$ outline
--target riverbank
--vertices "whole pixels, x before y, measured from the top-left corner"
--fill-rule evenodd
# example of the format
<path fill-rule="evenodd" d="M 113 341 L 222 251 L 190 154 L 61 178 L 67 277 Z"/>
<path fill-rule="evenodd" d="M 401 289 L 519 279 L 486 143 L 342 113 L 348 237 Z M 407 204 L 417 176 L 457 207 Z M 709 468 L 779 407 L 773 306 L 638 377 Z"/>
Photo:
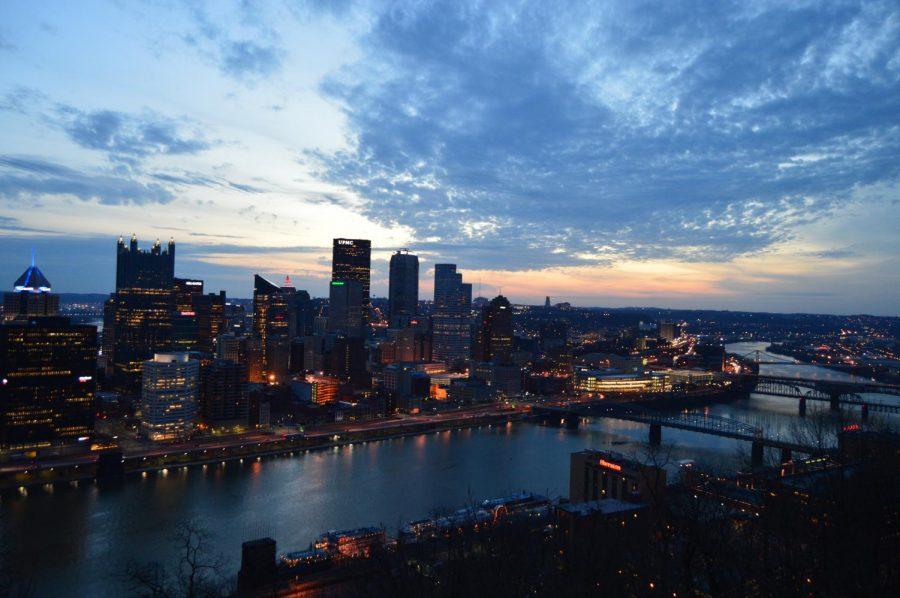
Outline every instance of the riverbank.
<path fill-rule="evenodd" d="M 149 455 L 142 454 L 130 455 L 114 450 L 85 455 L 64 464 L 52 463 L 37 463 L 18 470 L 0 473 L 0 492 L 26 492 L 29 487 L 60 484 L 76 484 L 84 482 L 114 483 L 127 477 L 157 471 L 166 472 L 170 469 L 186 468 L 268 457 L 288 455 L 299 452 L 319 451 L 357 444 L 455 430 L 509 423 L 522 420 L 527 414 L 523 409 L 487 413 L 462 413 L 457 417 L 420 421 L 400 420 L 383 425 L 360 429 L 332 429 L 304 434 L 287 435 L 260 440 L 258 435 L 242 443 L 221 447 L 173 447 L 165 453 Z"/>
<path fill-rule="evenodd" d="M 780 344 L 772 343 L 767 346 L 766 352 L 774 354 L 793 358 L 805 364 L 817 366 L 887 384 L 900 384 L 900 377 L 891 374 L 888 368 L 869 364 L 839 364 L 816 361 L 816 355 L 800 349 L 793 349 Z"/>

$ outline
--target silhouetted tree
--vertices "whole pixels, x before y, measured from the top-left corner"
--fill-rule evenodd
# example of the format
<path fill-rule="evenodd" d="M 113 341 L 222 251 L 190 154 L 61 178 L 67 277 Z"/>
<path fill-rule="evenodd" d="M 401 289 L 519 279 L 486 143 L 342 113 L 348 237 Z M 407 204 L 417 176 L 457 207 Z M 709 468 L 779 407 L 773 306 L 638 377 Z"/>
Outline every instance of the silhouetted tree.
<path fill-rule="evenodd" d="M 138 595 L 156 598 L 201 598 L 230 595 L 230 584 L 223 574 L 223 558 L 212 550 L 210 533 L 195 520 L 187 520 L 179 526 L 173 536 L 173 542 L 177 548 L 179 557 L 177 562 L 166 565 L 156 561 L 145 563 L 130 561 L 126 568 L 125 583 L 129 590 Z"/>

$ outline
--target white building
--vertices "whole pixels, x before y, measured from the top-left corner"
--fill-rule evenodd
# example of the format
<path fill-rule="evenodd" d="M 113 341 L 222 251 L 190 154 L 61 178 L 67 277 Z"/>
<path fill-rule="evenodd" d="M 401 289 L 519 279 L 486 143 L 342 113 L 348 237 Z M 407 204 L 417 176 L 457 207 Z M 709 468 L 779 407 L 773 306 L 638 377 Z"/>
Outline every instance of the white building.
<path fill-rule="evenodd" d="M 144 362 L 142 372 L 141 426 L 144 435 L 153 440 L 169 440 L 184 436 L 194 429 L 198 406 L 200 364 L 187 353 L 163 353 L 154 355 L 154 359 Z"/>

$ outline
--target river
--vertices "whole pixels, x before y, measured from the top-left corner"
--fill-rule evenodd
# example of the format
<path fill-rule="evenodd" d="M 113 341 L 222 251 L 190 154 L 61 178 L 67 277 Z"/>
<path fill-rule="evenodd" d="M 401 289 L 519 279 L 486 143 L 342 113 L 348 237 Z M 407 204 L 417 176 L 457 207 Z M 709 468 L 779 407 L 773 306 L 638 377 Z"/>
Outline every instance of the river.
<path fill-rule="evenodd" d="M 194 517 L 211 531 L 230 573 L 237 570 L 241 542 L 268 534 L 277 539 L 279 552 L 303 548 L 324 530 L 381 524 L 394 530 L 400 522 L 422 517 L 438 509 L 456 508 L 474 499 L 498 497 L 526 489 L 556 497 L 567 495 L 569 453 L 586 448 L 603 448 L 638 454 L 644 449 L 648 431 L 643 425 L 611 420 L 596 420 L 575 431 L 523 423 L 435 433 L 251 462 L 184 469 L 130 478 L 113 489 L 89 483 L 51 488 L 34 488 L 22 495 L 8 495 L 0 499 L 0 535 L 8 554 L 37 571 L 33 579 L 37 595 L 122 595 L 121 577 L 128 559 L 170 561 L 174 558 L 173 533 L 179 523 Z M 753 396 L 746 400 L 708 407 L 708 413 L 736 418 L 764 427 L 768 433 L 787 433 L 797 418 L 796 400 Z M 663 432 L 663 445 L 671 444 L 671 460 L 691 458 L 710 465 L 731 466 L 746 448 L 738 441 L 666 428 Z M 762 365 L 763 373 L 848 379 L 849 375 L 808 365 Z M 766 343 L 741 343 L 727 346 L 729 351 L 744 353 L 765 348 Z M 828 406 L 811 404 L 810 411 Z"/>

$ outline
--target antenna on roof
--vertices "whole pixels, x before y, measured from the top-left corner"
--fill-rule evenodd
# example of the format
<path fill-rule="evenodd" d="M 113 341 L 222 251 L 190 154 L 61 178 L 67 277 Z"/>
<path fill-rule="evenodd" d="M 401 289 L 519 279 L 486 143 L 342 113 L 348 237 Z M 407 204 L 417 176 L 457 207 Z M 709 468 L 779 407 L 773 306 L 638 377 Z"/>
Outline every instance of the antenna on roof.
<path fill-rule="evenodd" d="M 35 267 L 35 250 L 36 249 L 32 248 L 31 257 L 31 266 L 34 267 Z"/>

